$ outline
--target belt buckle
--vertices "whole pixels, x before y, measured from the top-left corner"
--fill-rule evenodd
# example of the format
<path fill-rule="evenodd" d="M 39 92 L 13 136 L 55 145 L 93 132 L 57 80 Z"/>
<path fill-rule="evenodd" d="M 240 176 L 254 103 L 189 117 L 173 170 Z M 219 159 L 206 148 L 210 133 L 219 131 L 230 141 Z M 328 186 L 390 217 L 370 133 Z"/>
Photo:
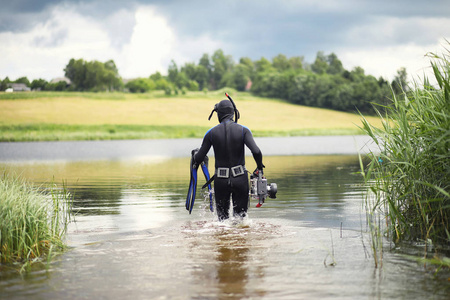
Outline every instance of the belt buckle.
<path fill-rule="evenodd" d="M 217 177 L 220 178 L 229 178 L 229 168 L 225 168 L 219 167 L 217 170 Z"/>
<path fill-rule="evenodd" d="M 239 166 L 232 167 L 231 170 L 233 177 L 235 177 L 245 174 L 244 169 L 242 165 L 237 165 Z"/>

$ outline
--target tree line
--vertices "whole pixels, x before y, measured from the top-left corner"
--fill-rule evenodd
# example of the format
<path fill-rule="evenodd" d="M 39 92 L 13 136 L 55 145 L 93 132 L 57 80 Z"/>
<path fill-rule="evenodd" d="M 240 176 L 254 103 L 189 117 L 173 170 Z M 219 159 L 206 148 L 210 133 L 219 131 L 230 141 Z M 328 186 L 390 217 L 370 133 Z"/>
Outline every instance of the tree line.
<path fill-rule="evenodd" d="M 4 80 L 0 80 L 0 91 L 4 91 L 10 87 L 12 83 L 22 83 L 33 90 L 42 91 L 117 91 L 123 89 L 123 83 L 113 59 L 103 63 L 96 61 L 91 61 L 89 62 L 82 59 L 76 60 L 72 58 L 64 69 L 65 77 L 70 80 L 70 83 L 65 80 L 50 82 L 43 79 L 36 79 L 30 82 L 27 77 L 22 77 L 12 82 L 7 76 Z"/>
<path fill-rule="evenodd" d="M 384 104 L 386 99 L 390 97 L 392 92 L 400 94 L 407 85 L 406 80 L 407 76 L 405 68 L 399 69 L 393 81 L 389 82 L 382 77 L 376 78 L 371 75 L 366 75 L 364 69 L 356 66 L 353 70 L 346 70 L 342 63 L 334 53 L 326 55 L 322 52 L 318 52 L 313 63 L 307 63 L 302 56 L 287 57 L 281 53 L 270 60 L 263 57 L 258 60 L 253 60 L 247 57 L 240 58 L 236 63 L 231 55 L 225 55 L 222 50 L 218 49 L 211 55 L 203 54 L 198 63 L 190 62 L 180 66 L 172 60 L 164 77 L 159 71 L 147 77 L 123 81 L 113 60 L 102 63 L 98 61 L 86 61 L 82 59 L 71 59 L 64 69 L 65 75 L 71 82 L 70 86 L 65 82 L 50 83 L 42 79 L 38 79 L 31 82 L 25 77 L 17 79 L 16 83 L 24 83 L 32 89 L 37 90 L 100 91 L 127 91 L 133 93 L 142 93 L 154 90 L 164 90 L 167 95 L 183 93 L 187 91 L 204 91 L 220 89 L 226 87 L 241 91 L 248 91 L 257 96 L 279 98 L 296 104 L 326 108 L 344 111 L 353 111 L 357 109 L 363 112 L 372 112 L 372 103 Z M 0 90 L 4 90 L 12 82 L 6 77 L 0 84 Z"/>

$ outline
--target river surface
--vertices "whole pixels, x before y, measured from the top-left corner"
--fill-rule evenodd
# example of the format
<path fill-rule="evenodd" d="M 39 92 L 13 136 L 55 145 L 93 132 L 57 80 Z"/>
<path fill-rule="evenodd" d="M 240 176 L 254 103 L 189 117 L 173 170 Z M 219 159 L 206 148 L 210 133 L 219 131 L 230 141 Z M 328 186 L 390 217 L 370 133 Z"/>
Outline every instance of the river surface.
<path fill-rule="evenodd" d="M 344 155 L 291 155 L 265 149 L 264 142 L 258 141 L 264 154 L 265 172 L 269 182 L 278 183 L 277 199 L 267 199 L 262 208 L 256 208 L 254 199 L 250 202 L 249 215 L 242 223 L 235 220 L 219 223 L 200 191 L 191 216 L 184 208 L 189 178 L 189 157 L 171 154 L 172 148 L 155 143 L 148 151 L 152 155 L 143 155 L 144 149 L 124 154 L 116 149 L 129 149 L 128 141 L 115 141 L 114 157 L 72 157 L 64 151 L 57 155 L 48 153 L 18 158 L 1 154 L 0 171 L 15 172 L 37 184 L 45 186 L 53 181 L 59 183 L 64 180 L 74 196 L 75 222 L 70 223 L 67 238 L 70 249 L 58 257 L 47 268 L 37 265 L 29 274 L 19 275 L 16 271 L 3 269 L 0 273 L 0 299 L 7 299 L 397 299 L 448 299 L 450 286 L 447 275 L 437 274 L 402 255 L 402 250 L 386 241 L 382 268 L 375 268 L 365 221 L 362 180 L 359 174 L 359 161 L 356 152 Z M 21 153 L 33 153 L 39 143 L 21 143 Z M 69 148 L 71 153 L 94 152 L 76 148 L 90 143 L 73 143 Z M 183 147 L 187 153 L 201 141 L 189 141 L 184 144 L 179 141 L 178 147 Z M 247 157 L 247 166 L 251 171 L 255 166 L 252 157 Z M 107 142 L 101 148 L 112 145 Z"/>

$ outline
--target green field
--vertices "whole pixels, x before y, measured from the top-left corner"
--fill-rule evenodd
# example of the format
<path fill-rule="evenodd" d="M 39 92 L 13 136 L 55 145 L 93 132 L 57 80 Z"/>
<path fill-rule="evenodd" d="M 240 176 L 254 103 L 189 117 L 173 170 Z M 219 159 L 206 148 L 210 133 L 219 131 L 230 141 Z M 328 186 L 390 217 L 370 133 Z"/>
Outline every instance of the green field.
<path fill-rule="evenodd" d="M 223 90 L 212 92 L 190 92 L 184 95 L 174 96 L 166 96 L 160 92 L 144 94 L 110 93 L 39 92 L 21 93 L 0 93 L 0 141 L 86 140 L 117 139 L 143 139 L 168 138 L 202 137 L 206 130 L 217 124 L 217 115 L 208 122 L 208 117 L 215 104 L 225 98 Z M 355 114 L 295 105 L 280 100 L 255 97 L 247 93 L 229 91 L 242 115 L 238 122 L 250 128 L 255 136 L 341 135 L 359 134 L 360 116 Z M 376 125 L 380 123 L 378 119 L 368 117 L 369 121 Z"/>

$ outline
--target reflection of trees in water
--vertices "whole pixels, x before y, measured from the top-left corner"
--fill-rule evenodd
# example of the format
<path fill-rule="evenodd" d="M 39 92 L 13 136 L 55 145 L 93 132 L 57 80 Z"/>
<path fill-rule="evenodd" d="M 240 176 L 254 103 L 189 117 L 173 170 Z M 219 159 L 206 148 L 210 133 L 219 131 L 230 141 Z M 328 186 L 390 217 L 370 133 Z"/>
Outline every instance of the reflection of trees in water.
<path fill-rule="evenodd" d="M 354 163 L 350 162 L 331 162 L 314 166 L 303 167 L 299 165 L 295 165 L 288 169 L 283 173 L 279 172 L 270 176 L 269 182 L 277 182 L 278 188 L 277 199 L 269 199 L 269 204 L 279 208 L 278 212 L 287 218 L 294 220 L 299 220 L 319 226 L 327 227 L 330 226 L 338 226 L 342 222 L 349 224 L 354 221 L 346 215 L 347 205 L 351 198 L 358 197 L 363 198 L 357 194 L 362 193 L 363 187 L 362 188 L 363 181 L 361 176 L 355 173 L 360 170 L 357 159 Z"/>
<path fill-rule="evenodd" d="M 74 195 L 73 208 L 79 215 L 96 215 L 119 214 L 120 201 L 122 196 L 122 188 L 119 186 L 93 186 L 91 187 L 76 187 L 71 189 L 72 194 Z"/>
<path fill-rule="evenodd" d="M 131 190 L 136 191 L 136 195 L 140 195 L 151 196 L 152 200 L 166 200 L 171 197 L 170 194 L 174 194 L 173 199 L 174 206 L 178 206 L 179 202 L 179 195 L 187 192 L 187 188 L 179 182 L 153 182 L 144 180 L 140 182 L 138 181 L 124 181 L 109 182 L 108 184 L 98 183 L 91 183 L 88 185 L 79 186 L 75 185 L 69 189 L 74 196 L 74 201 L 73 206 L 78 215 L 98 215 L 119 214 L 120 206 L 125 204 L 122 202 L 124 195 L 124 190 Z M 199 186 L 199 193 L 201 190 Z"/>
<path fill-rule="evenodd" d="M 290 195 L 296 195 L 296 198 L 302 198 L 315 199 L 318 205 L 324 205 L 334 207 L 339 206 L 349 192 L 356 192 L 355 184 L 362 183 L 362 177 L 354 173 L 359 172 L 359 165 L 356 163 L 347 165 L 338 164 L 334 164 L 323 166 L 319 169 L 308 169 L 294 168 L 283 174 L 276 174 L 268 180 L 271 182 L 277 182 L 278 185 L 279 195 L 286 193 Z"/>

